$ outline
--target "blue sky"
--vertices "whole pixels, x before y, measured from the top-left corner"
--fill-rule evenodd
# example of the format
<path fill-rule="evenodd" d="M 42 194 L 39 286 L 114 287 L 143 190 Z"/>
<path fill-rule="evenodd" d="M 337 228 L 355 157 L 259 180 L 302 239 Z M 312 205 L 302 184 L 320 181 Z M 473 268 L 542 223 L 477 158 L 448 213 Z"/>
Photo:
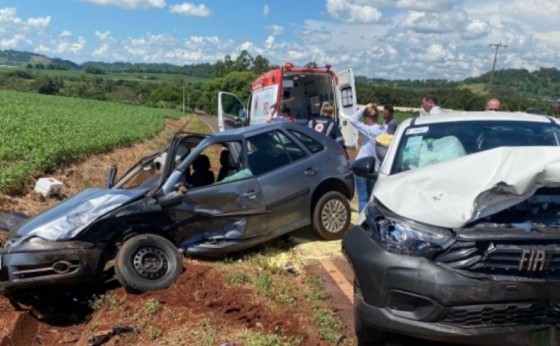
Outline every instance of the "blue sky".
<path fill-rule="evenodd" d="M 203 0 L 196 2 L 173 0 L 1 0 L 0 5 L 0 48 L 28 51 L 82 63 L 88 61 L 164 62 L 179 65 L 208 62 L 214 63 L 229 54 L 233 59 L 245 48 L 252 56 L 263 55 L 273 64 L 281 64 L 289 60 L 298 66 L 313 61 L 320 65 L 330 64 L 336 69 L 353 68 L 357 74 L 375 78 L 400 79 L 438 79 L 459 80 L 491 71 L 495 48 L 491 44 L 505 45 L 499 51 L 497 68 L 525 68 L 560 67 L 560 28 L 557 23 L 560 16 L 560 0 L 332 0 L 268 0 Z"/>

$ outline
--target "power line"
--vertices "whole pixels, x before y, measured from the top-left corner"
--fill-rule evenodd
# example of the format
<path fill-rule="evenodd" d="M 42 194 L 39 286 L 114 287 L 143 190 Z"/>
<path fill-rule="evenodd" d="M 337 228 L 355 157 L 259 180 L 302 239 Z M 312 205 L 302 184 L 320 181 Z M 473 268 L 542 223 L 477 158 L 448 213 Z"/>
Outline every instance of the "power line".
<path fill-rule="evenodd" d="M 487 97 L 490 98 L 494 79 L 495 69 L 495 68 L 497 61 L 498 52 L 501 47 L 506 48 L 507 46 L 500 43 L 498 44 L 489 44 L 490 47 L 495 47 L 495 52 L 492 69 L 488 89 L 488 93 Z"/>

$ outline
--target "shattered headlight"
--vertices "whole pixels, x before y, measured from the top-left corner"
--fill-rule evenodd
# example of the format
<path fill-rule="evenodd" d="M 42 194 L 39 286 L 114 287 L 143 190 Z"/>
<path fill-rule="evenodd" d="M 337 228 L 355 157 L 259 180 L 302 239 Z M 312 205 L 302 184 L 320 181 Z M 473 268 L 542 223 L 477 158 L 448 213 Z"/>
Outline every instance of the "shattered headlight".
<path fill-rule="evenodd" d="M 379 217 L 379 213 L 374 213 L 366 211 L 366 218 L 370 228 L 374 232 L 374 236 L 382 247 L 389 251 L 401 254 L 405 254 L 415 256 L 424 256 L 430 258 L 436 253 L 450 246 L 455 240 L 455 234 L 451 231 L 447 229 L 438 227 L 419 224 L 411 221 L 402 220 L 395 217 Z M 376 208 L 371 203 L 367 208 Z"/>

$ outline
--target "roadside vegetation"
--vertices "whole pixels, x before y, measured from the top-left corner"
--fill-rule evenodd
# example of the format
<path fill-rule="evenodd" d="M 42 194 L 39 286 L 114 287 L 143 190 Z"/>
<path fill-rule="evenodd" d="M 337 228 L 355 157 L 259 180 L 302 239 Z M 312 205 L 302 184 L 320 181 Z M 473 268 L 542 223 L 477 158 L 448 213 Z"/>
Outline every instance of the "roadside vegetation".
<path fill-rule="evenodd" d="M 0 120 L 2 124 L 0 128 L 0 192 L 18 193 L 27 180 L 37 172 L 50 172 L 61 164 L 80 158 L 86 155 L 104 152 L 116 147 L 128 145 L 157 133 L 163 129 L 165 118 L 179 119 L 182 114 L 177 111 L 133 106 L 116 103 L 91 100 L 6 91 L 0 91 Z"/>

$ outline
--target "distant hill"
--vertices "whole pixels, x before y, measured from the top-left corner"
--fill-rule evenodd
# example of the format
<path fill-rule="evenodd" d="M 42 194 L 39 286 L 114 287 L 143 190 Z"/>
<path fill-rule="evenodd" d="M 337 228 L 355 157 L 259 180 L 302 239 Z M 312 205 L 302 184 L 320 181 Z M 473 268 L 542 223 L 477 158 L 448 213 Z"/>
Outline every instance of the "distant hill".
<path fill-rule="evenodd" d="M 57 58 L 52 58 L 42 55 L 34 53 L 11 50 L 0 50 L 0 65 L 18 67 L 26 67 L 30 66 L 33 67 L 42 66 L 43 68 L 56 69 L 65 69 L 69 70 L 76 69 L 80 69 L 79 65 L 70 61 Z"/>
<path fill-rule="evenodd" d="M 187 65 L 181 66 L 164 63 L 140 63 L 118 62 L 109 63 L 101 62 L 86 62 L 81 65 L 68 60 L 56 58 L 52 58 L 39 54 L 27 52 L 11 50 L 0 50 L 0 66 L 19 67 L 27 67 L 43 69 L 60 70 L 82 70 L 97 71 L 109 73 L 121 72 L 136 73 L 171 73 L 203 78 L 212 78 L 214 71 L 214 64 L 206 63 Z"/>

